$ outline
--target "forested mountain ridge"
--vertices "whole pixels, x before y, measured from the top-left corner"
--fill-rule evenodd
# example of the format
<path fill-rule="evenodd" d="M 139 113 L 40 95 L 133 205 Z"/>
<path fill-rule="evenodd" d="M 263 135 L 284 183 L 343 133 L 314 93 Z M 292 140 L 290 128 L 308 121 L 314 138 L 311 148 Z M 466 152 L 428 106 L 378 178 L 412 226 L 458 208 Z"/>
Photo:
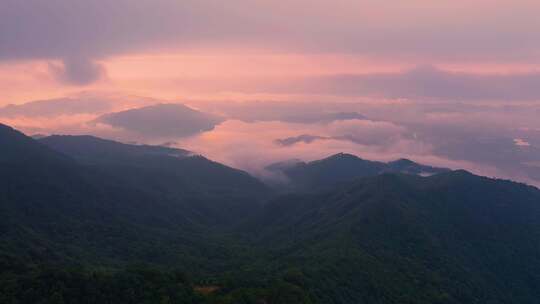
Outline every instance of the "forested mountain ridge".
<path fill-rule="evenodd" d="M 419 164 L 407 159 L 401 159 L 387 163 L 376 161 L 364 160 L 354 155 L 343 153 L 339 153 L 323 159 L 307 162 L 299 161 L 283 162 L 272 164 L 266 167 L 267 170 L 276 174 L 280 174 L 285 180 L 281 186 L 287 188 L 291 191 L 319 191 L 322 189 L 329 189 L 343 183 L 349 182 L 358 178 L 373 176 L 386 173 L 401 173 L 424 176 L 427 176 L 449 171 L 449 169 L 444 168 L 440 168 Z"/>
<path fill-rule="evenodd" d="M 0 124 L 0 145 L 1 149 L 0 158 L 0 164 L 5 165 L 18 165 L 31 163 L 35 165 L 59 164 L 69 162 L 68 158 L 55 152 L 44 145 L 36 143 L 32 138 L 28 137 L 12 128 L 6 125 Z"/>
<path fill-rule="evenodd" d="M 60 136 L 56 135 L 42 138 L 37 140 L 52 149 L 79 161 L 80 163 L 97 167 L 110 173 L 114 172 L 129 178 L 140 175 L 145 175 L 148 170 L 154 183 L 165 178 L 177 184 L 173 185 L 164 184 L 160 186 L 172 190 L 172 188 L 198 188 L 204 191 L 209 190 L 200 188 L 204 187 L 224 191 L 233 189 L 242 192 L 251 191 L 255 194 L 264 194 L 269 191 L 265 185 L 245 172 L 211 161 L 200 155 L 195 155 L 189 151 L 181 149 L 157 146 L 125 144 L 89 136 Z M 139 174 L 123 174 L 123 170 L 139 170 Z"/>
<path fill-rule="evenodd" d="M 82 161 L 90 163 L 99 163 L 132 162 L 141 157 L 162 156 L 168 156 L 182 158 L 190 156 L 192 153 L 186 150 L 175 148 L 160 146 L 145 145 L 125 144 L 92 136 L 88 136 L 52 135 L 39 137 L 37 140 L 53 150 L 63 153 L 67 155 L 71 155 Z"/>
<path fill-rule="evenodd" d="M 220 227 L 237 218 L 245 216 L 258 210 L 260 197 L 268 191 L 264 185 L 244 172 L 215 163 L 201 157 L 153 156 L 149 159 L 144 156 L 134 158 L 128 162 L 111 165 L 110 159 L 103 163 L 89 163 L 59 152 L 8 127 L 3 127 L 0 137 L 4 162 L 0 162 L 0 207 L 4 220 L 0 230 L 3 241 L 0 247 L 11 253 L 40 261 L 57 262 L 97 262 L 116 263 L 121 260 L 146 261 L 145 252 L 157 251 L 150 260 L 169 263 L 175 257 L 166 250 L 159 252 L 160 243 L 170 243 L 173 248 L 182 248 L 187 244 L 206 239 L 204 232 L 215 227 Z"/>
<path fill-rule="evenodd" d="M 311 282 L 318 287 L 311 291 L 327 303 L 531 303 L 539 297 L 540 275 L 540 191 L 536 188 L 512 182 L 479 177 L 464 171 L 454 171 L 427 177 L 399 174 L 386 174 L 361 179 L 325 193 L 284 196 L 268 204 L 259 217 L 254 219 L 249 229 L 256 232 L 255 242 L 277 244 L 273 249 L 282 260 L 297 261 L 309 265 L 305 271 L 311 277 L 321 278 L 334 275 L 333 283 Z"/>
<path fill-rule="evenodd" d="M 419 176 L 426 168 L 406 160 L 386 164 L 367 161 L 366 170 L 343 175 L 339 166 L 322 166 L 330 175 L 327 187 L 283 195 L 273 193 L 264 185 L 246 173 L 179 150 L 157 147 L 127 145 L 90 137 L 56 137 L 33 140 L 10 128 L 0 126 L 0 184 L 0 214 L 4 220 L 0 224 L 0 303 L 270 303 L 274 304 L 303 303 L 393 303 L 535 303 L 540 294 L 540 190 L 523 184 L 477 176 L 463 170 L 453 171 L 443 169 L 429 176 Z M 336 155 L 339 160 L 359 162 L 354 156 Z M 331 186 L 334 176 L 347 177 Z M 383 171 L 392 166 L 401 173 Z"/>

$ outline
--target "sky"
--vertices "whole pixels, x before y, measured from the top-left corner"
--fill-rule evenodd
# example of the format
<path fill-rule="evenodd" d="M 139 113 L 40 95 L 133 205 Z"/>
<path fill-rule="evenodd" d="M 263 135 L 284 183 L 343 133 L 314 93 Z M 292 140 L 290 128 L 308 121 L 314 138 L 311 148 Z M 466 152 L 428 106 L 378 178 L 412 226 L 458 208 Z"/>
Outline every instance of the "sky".
<path fill-rule="evenodd" d="M 267 0 L 48 0 L 0 0 L 0 122 L 9 124 L 29 134 L 89 134 L 129 142 L 176 145 L 255 174 L 265 174 L 264 167 L 270 163 L 293 158 L 312 160 L 340 152 L 349 152 L 368 159 L 387 160 L 404 157 L 434 165 L 463 168 L 477 173 L 540 185 L 540 50 L 540 2 L 527 0 L 429 0 L 386 1 L 366 0 L 293 0 L 280 2 Z M 184 104 L 199 113 L 195 113 L 183 108 L 164 110 L 163 104 Z"/>

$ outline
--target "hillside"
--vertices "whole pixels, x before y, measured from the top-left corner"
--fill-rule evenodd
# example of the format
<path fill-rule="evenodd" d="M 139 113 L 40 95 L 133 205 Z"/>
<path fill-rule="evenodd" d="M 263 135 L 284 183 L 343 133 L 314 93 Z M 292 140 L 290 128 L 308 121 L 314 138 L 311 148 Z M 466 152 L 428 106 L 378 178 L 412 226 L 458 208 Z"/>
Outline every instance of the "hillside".
<path fill-rule="evenodd" d="M 154 152 L 163 148 L 139 147 L 154 153 L 131 153 L 139 148 L 89 137 L 79 138 L 74 137 L 56 138 L 54 146 L 49 138 L 38 142 L 8 127 L 2 127 L 0 142 L 5 143 L 2 153 L 4 162 L 0 162 L 0 210 L 4 219 L 0 227 L 2 240 L 0 251 L 37 261 L 60 263 L 93 263 L 114 264 L 132 261 L 141 261 L 163 264 L 177 263 L 179 256 L 176 252 L 198 251 L 204 248 L 218 246 L 207 240 L 213 238 L 209 230 L 218 229 L 236 218 L 246 216 L 258 210 L 260 197 L 267 191 L 264 185 L 244 172 L 224 166 L 201 157 L 178 157 Z M 67 156 L 69 151 L 84 151 L 82 143 L 92 146 L 79 160 L 77 152 Z M 76 149 L 61 140 L 75 140 L 80 147 Z M 114 157 L 102 158 L 104 151 L 109 155 L 116 155 L 120 161 L 116 162 Z M 200 262 L 186 260 L 178 263 L 197 265 Z M 60 147 L 72 147 L 65 150 L 66 154 L 54 150 Z M 188 258 L 203 259 L 196 252 Z"/>
<path fill-rule="evenodd" d="M 351 181 L 358 178 L 378 175 L 386 173 L 401 173 L 427 176 L 449 171 L 448 169 L 428 166 L 419 164 L 407 159 L 402 159 L 386 163 L 382 162 L 366 160 L 360 158 L 354 155 L 343 153 L 339 153 L 323 159 L 309 162 L 297 161 L 284 162 L 272 164 L 266 167 L 267 170 L 274 173 L 282 176 L 287 181 L 280 185 L 295 191 L 318 191 L 322 189 L 329 189 L 342 183 Z"/>
<path fill-rule="evenodd" d="M 82 164 L 91 166 L 115 177 L 131 183 L 137 183 L 148 190 L 164 191 L 172 195 L 190 195 L 194 193 L 209 195 L 218 195 L 225 198 L 229 195 L 233 195 L 240 199 L 252 198 L 263 197 L 270 193 L 265 185 L 245 172 L 211 161 L 200 155 L 194 155 L 190 152 L 182 149 L 158 146 L 124 144 L 117 142 L 89 136 L 50 136 L 37 140 L 45 145 L 54 150 L 70 157 Z"/>
<path fill-rule="evenodd" d="M 273 167 L 278 169 L 296 168 L 309 188 L 290 187 L 301 191 L 278 196 L 248 174 L 182 150 L 159 147 L 129 145 L 91 137 L 56 136 L 34 140 L 8 127 L 0 126 L 0 139 L 4 151 L 0 164 L 0 215 L 0 303 L 34 303 L 39 300 L 45 303 L 84 303 L 88 299 L 121 303 L 266 303 L 277 304 L 300 303 L 346 304 L 369 303 L 393 304 L 410 303 L 481 303 L 508 304 L 535 303 L 540 293 L 540 190 L 523 184 L 478 176 L 462 170 L 452 171 L 424 166 L 405 160 L 387 163 L 374 162 L 343 154 L 307 164 L 293 162 Z"/>
<path fill-rule="evenodd" d="M 246 229 L 256 232 L 255 240 L 262 244 L 275 244 L 272 253 L 286 263 L 303 265 L 302 269 L 312 280 L 312 292 L 324 303 L 532 303 L 539 297 L 540 275 L 540 190 L 526 185 L 476 176 L 464 171 L 453 171 L 426 178 L 410 175 L 385 174 L 362 179 L 324 193 L 285 196 L 267 205 L 265 211 Z"/>

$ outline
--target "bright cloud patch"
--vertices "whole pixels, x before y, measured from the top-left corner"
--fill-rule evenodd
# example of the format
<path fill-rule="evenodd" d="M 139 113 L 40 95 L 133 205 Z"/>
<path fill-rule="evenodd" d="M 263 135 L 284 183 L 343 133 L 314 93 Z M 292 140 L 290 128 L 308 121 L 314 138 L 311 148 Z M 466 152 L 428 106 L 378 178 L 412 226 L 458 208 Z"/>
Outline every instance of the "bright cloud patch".
<path fill-rule="evenodd" d="M 516 138 L 515 140 L 514 138 L 514 143 L 516 146 L 525 147 L 529 147 L 530 145 L 530 143 L 525 140 L 520 138 Z"/>

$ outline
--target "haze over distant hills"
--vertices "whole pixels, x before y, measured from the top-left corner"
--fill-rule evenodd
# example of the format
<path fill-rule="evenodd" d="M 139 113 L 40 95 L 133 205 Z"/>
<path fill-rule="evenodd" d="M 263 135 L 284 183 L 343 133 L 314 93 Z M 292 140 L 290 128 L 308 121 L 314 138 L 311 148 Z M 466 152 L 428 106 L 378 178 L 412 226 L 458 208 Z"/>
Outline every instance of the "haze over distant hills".
<path fill-rule="evenodd" d="M 195 110 L 181 104 L 159 104 L 150 106 L 113 113 L 105 114 L 97 118 L 96 122 L 104 123 L 109 125 L 138 133 L 142 135 L 160 137 L 174 136 L 181 137 L 192 135 L 211 130 L 217 125 L 223 121 L 223 118 Z"/>
<path fill-rule="evenodd" d="M 466 169 L 479 174 L 501 177 L 539 185 L 540 142 L 536 116 L 537 106 L 511 105 L 512 112 L 504 111 L 505 107 L 492 107 L 482 104 L 467 105 L 467 113 L 460 110 L 459 105 L 446 103 L 397 104 L 387 103 L 372 105 L 363 103 L 302 100 L 283 102 L 272 100 L 250 101 L 217 100 L 200 102 L 187 99 L 180 101 L 158 99 L 118 92 L 85 91 L 66 95 L 66 97 L 46 98 L 0 107 L 0 121 L 13 125 L 29 134 L 58 134 L 91 135 L 126 142 L 155 143 L 174 142 L 183 147 L 254 173 L 261 172 L 266 165 L 281 160 L 298 157 L 311 160 L 344 151 L 371 159 L 391 159 L 403 156 L 417 160 L 424 159 L 437 166 Z M 140 114 L 122 117 L 122 124 L 96 123 L 96 119 L 104 115 L 120 113 L 131 109 Z M 175 113 L 168 116 L 152 115 L 148 109 L 165 105 L 183 109 L 161 111 Z M 196 124 L 185 124 L 194 110 L 203 116 Z M 477 128 L 478 116 L 492 117 L 487 121 L 482 121 L 483 128 Z M 239 153 L 235 150 L 241 146 L 250 146 Z M 443 115 L 451 121 L 437 119 L 437 115 Z M 207 117 L 217 118 L 220 124 Z M 228 140 L 210 140 L 210 138 L 220 138 Z M 520 122 L 517 128 L 513 121 Z"/>
<path fill-rule="evenodd" d="M 0 117 L 14 117 L 18 116 L 35 117 L 42 117 L 68 115 L 95 113 L 100 113 L 111 109 L 113 103 L 111 100 L 95 98 L 82 98 L 78 99 L 68 98 L 59 98 L 61 99 L 43 100 L 34 101 L 19 105 L 10 104 L 0 108 Z"/>
<path fill-rule="evenodd" d="M 342 153 L 314 162 L 293 161 L 272 165 L 269 169 L 279 171 L 289 178 L 288 194 L 276 191 L 246 173 L 176 148 L 125 144 L 89 136 L 55 136 L 33 139 L 4 125 L 0 127 L 0 161 L 0 210 L 3 220 L 0 225 L 0 300 L 54 303 L 59 296 L 71 303 L 84 302 L 85 296 L 106 301 L 112 297 L 123 303 L 130 303 L 129 294 L 139 301 L 146 297 L 148 303 L 159 303 L 165 297 L 184 303 L 345 303 L 533 303 L 540 295 L 540 190 L 523 184 L 477 176 L 462 170 L 454 171 L 426 166 L 404 159 L 386 163 L 370 161 Z M 131 268 L 127 265 L 142 264 L 144 268 Z M 177 286 L 171 290 L 162 286 Z M 174 267 L 178 272 L 167 272 Z"/>
<path fill-rule="evenodd" d="M 401 159 L 387 163 L 365 160 L 353 155 L 344 153 L 339 153 L 320 160 L 310 162 L 296 161 L 283 162 L 272 164 L 266 167 L 268 171 L 283 175 L 286 178 L 285 185 L 296 190 L 319 190 L 333 187 L 341 183 L 348 182 L 363 177 L 374 176 L 386 173 L 400 173 L 424 176 L 428 176 L 444 172 L 451 171 L 449 169 L 433 167 L 419 164 L 407 159 Z"/>

